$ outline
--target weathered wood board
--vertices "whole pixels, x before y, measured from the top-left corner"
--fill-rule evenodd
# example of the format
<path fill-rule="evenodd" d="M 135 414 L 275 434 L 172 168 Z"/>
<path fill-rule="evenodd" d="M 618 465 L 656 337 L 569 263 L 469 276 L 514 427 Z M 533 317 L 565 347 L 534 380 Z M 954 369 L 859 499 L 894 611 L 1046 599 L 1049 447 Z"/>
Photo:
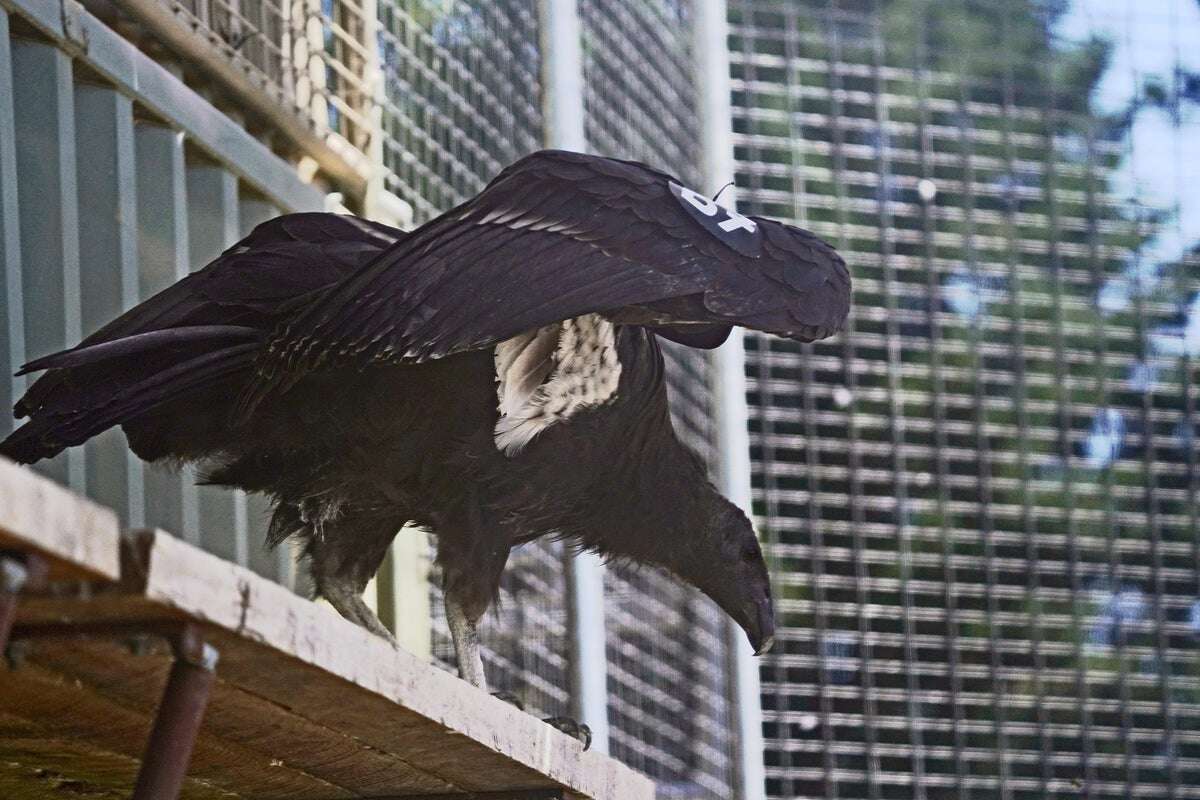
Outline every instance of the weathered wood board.
<path fill-rule="evenodd" d="M 32 471 L 0 457 L 0 549 L 36 553 L 47 560 L 50 580 L 116 580 L 119 574 L 119 549 L 120 533 L 116 514 L 77 495 Z"/>
<path fill-rule="evenodd" d="M 648 800 L 654 796 L 653 783 L 610 758 L 583 750 L 578 742 L 533 717 L 345 621 L 330 610 L 299 597 L 280 586 L 160 532 L 146 532 L 124 542 L 119 586 L 84 597 L 35 597 L 21 601 L 14 641 L 34 625 L 195 621 L 219 652 L 218 678 L 185 785 L 183 797 L 318 800 L 359 797 L 468 796 L 482 792 L 565 789 L 571 797 Z M 28 641 L 23 665 L 0 674 L 0 796 L 20 800 L 37 797 L 120 797 L 128 793 L 171 660 L 162 639 L 139 640 L 137 648 L 118 638 L 39 637 Z"/>

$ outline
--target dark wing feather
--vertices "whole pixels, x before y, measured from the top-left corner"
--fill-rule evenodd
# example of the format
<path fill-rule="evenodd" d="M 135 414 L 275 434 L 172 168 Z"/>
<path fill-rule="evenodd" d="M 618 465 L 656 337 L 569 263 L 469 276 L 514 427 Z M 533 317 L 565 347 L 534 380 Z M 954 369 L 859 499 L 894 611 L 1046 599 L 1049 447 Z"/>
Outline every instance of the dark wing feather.
<path fill-rule="evenodd" d="M 148 372 L 162 368 L 191 353 L 178 347 L 193 338 L 199 351 L 222 345 L 253 328 L 264 338 L 292 305 L 346 277 L 405 235 L 397 229 L 349 216 L 323 213 L 301 213 L 282 216 L 264 223 L 201 270 L 191 274 L 108 323 L 72 349 L 40 358 L 26 365 L 22 372 L 49 368 L 49 372 L 35 381 L 14 409 L 19 418 L 59 404 L 88 405 L 110 400 L 110 395 L 122 390 L 113 368 L 106 360 L 143 354 L 144 358 L 129 362 L 135 369 Z"/>
<path fill-rule="evenodd" d="M 641 164 L 557 151 L 543 151 L 522 159 L 500 173 L 481 194 L 422 227 L 295 313 L 272 343 L 261 371 L 282 381 L 330 362 L 378 360 L 416 362 L 492 345 L 517 333 L 586 313 L 641 308 L 659 332 L 710 347 L 730 324 L 745 325 L 806 341 L 825 337 L 840 329 L 849 310 L 849 277 L 843 262 L 831 247 L 807 232 L 767 220 L 753 220 L 762 230 L 759 256 L 743 255 L 703 227 L 670 192 L 671 177 Z M 688 336 L 688 325 L 705 325 L 704 334 Z"/>
<path fill-rule="evenodd" d="M 278 312 L 278 301 L 299 298 L 345 277 L 405 234 L 400 230 L 351 216 L 315 212 L 284 215 L 260 224 L 251 233 L 204 268 L 189 275 L 116 318 L 80 342 L 80 347 L 115 340 L 129 335 L 185 325 L 212 324 L 235 324 L 238 316 Z"/>

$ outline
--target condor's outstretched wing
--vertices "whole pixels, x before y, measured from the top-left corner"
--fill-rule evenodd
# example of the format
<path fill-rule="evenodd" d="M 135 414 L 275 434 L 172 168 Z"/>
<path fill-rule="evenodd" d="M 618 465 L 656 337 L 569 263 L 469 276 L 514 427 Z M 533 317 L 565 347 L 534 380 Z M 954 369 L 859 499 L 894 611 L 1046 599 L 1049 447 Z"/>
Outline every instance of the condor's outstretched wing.
<path fill-rule="evenodd" d="M 353 217 L 319 213 L 285 215 L 265 223 L 208 265 L 119 316 L 72 349 L 40 357 L 22 367 L 22 373 L 48 369 L 14 406 L 16 417 L 33 416 L 33 420 L 0 444 L 0 453 L 25 462 L 47 457 L 110 426 L 128 420 L 166 400 L 199 389 L 236 370 L 252 367 L 260 343 L 286 315 L 290 306 L 350 275 L 404 235 L 400 230 Z"/>
<path fill-rule="evenodd" d="M 420 362 L 461 351 L 488 347 L 518 333 L 590 312 L 604 312 L 623 322 L 645 325 L 687 341 L 691 330 L 696 344 L 712 344 L 712 330 L 737 324 L 809 342 L 837 332 L 849 311 L 850 281 L 843 261 L 830 246 L 808 232 L 776 222 L 730 214 L 665 175 L 642 164 L 560 151 L 543 151 L 524 158 L 502 171 L 478 196 L 421 227 L 297 313 L 274 339 L 261 370 L 282 380 L 328 363 L 364 361 Z"/>
<path fill-rule="evenodd" d="M 281 304 L 325 287 L 346 276 L 405 235 L 403 231 L 365 219 L 329 213 L 311 212 L 282 215 L 256 226 L 251 233 L 199 271 L 193 273 L 132 308 L 85 338 L 75 350 L 137 334 L 189 325 L 242 323 L 247 319 L 279 314 Z M 41 368 L 34 362 L 23 371 L 33 371 Z"/>

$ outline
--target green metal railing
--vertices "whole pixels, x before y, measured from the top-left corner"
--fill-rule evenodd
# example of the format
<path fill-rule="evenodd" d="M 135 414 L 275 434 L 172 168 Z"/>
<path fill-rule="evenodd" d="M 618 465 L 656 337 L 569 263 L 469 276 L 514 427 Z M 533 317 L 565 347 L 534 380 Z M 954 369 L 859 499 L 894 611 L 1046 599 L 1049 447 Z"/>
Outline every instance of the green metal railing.
<path fill-rule="evenodd" d="M 299 181 L 290 167 L 166 71 L 74 3 L 4 0 L 0 17 L 0 265 L 3 271 L 0 337 L 0 404 L 10 407 L 26 386 L 24 379 L 10 377 L 21 362 L 73 344 L 112 317 L 205 264 L 257 224 L 284 211 L 320 209 L 323 195 Z M 119 431 L 110 432 L 37 467 L 40 471 L 118 510 L 129 526 L 168 529 L 223 556 L 290 584 L 292 560 L 286 550 L 271 554 L 261 546 L 267 520 L 261 503 L 237 492 L 195 487 L 193 475 L 140 464 L 128 451 Z M 5 414 L 0 431 L 12 426 Z"/>

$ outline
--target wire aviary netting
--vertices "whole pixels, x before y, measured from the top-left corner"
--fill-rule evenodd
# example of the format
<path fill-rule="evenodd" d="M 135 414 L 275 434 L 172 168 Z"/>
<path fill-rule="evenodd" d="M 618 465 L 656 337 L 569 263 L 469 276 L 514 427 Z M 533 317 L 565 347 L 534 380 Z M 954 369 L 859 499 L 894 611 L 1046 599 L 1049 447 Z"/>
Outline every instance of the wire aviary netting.
<path fill-rule="evenodd" d="M 769 794 L 776 797 L 909 798 L 1194 797 L 1200 794 L 1200 595 L 1195 357 L 1200 356 L 1200 219 L 1195 191 L 1199 65 L 1185 45 L 1200 36 L 1200 15 L 1192 2 L 1118 12 L 1100 2 L 734 2 L 733 66 L 738 179 L 748 211 L 793 220 L 837 245 L 851 265 L 857 299 L 846 334 L 810 347 L 754 336 L 748 341 L 756 505 L 766 521 L 779 598 L 782 634 L 762 670 Z"/>

